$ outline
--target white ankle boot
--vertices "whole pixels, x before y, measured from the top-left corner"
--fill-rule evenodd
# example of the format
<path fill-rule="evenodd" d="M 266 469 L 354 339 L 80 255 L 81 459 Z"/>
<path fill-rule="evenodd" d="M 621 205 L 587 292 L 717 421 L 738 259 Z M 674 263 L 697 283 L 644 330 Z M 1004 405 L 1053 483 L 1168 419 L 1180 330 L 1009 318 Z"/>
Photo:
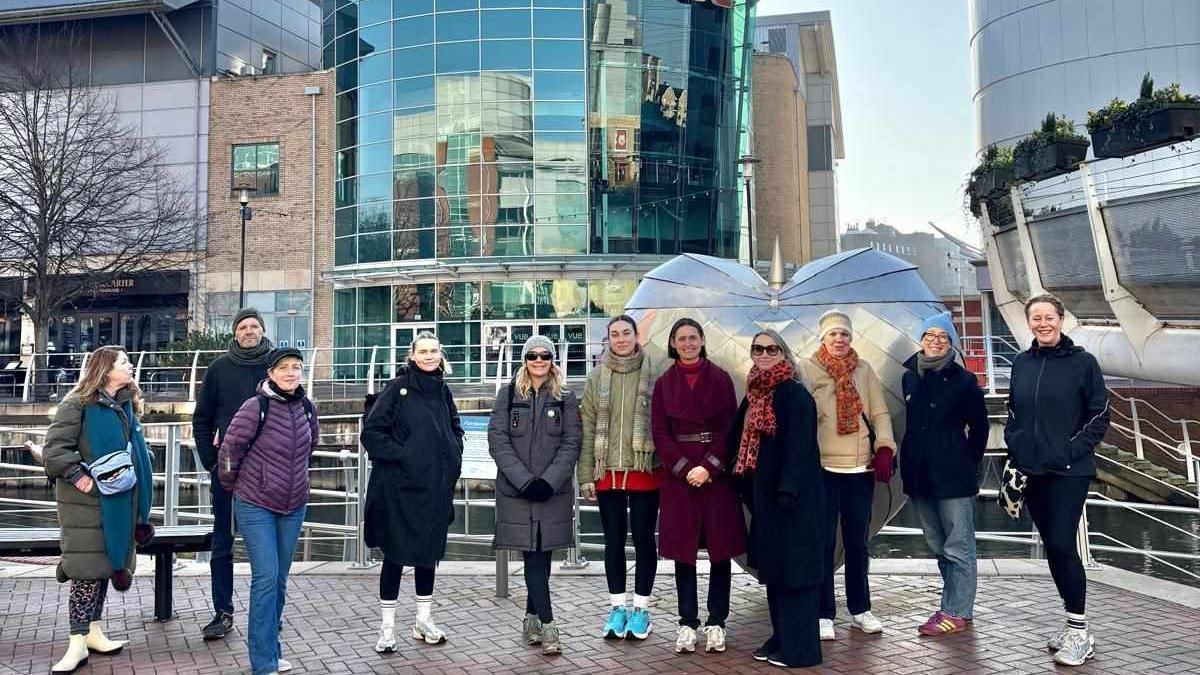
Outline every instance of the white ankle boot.
<path fill-rule="evenodd" d="M 69 645 L 66 653 L 62 659 L 52 666 L 51 673 L 72 673 L 79 667 L 87 664 L 89 652 L 87 645 L 87 636 L 72 634 L 70 637 Z"/>
<path fill-rule="evenodd" d="M 89 632 L 86 637 L 86 646 L 89 651 L 102 655 L 112 655 L 120 652 L 127 643 L 127 641 L 116 641 L 108 639 L 104 634 L 100 626 L 100 621 L 90 623 Z"/>

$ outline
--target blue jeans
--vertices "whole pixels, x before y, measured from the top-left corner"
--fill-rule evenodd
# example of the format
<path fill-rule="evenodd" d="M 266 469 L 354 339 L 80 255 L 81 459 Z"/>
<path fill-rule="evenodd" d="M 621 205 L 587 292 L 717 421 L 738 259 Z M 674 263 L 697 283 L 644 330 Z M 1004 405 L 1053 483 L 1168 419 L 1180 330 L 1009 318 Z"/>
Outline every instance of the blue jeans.
<path fill-rule="evenodd" d="M 214 469 L 210 478 L 210 489 L 213 519 L 213 532 L 210 565 L 211 588 L 214 611 L 233 614 L 233 552 L 234 532 L 232 494 L 223 488 Z"/>
<path fill-rule="evenodd" d="M 944 584 L 940 608 L 942 612 L 963 618 L 972 618 L 977 585 L 975 525 L 975 496 L 945 499 L 915 498 L 911 499 L 922 521 L 926 542 L 935 555 Z"/>
<path fill-rule="evenodd" d="M 283 608 L 286 600 L 287 579 L 306 510 L 305 505 L 288 514 L 279 514 L 234 497 L 234 510 L 251 565 L 251 586 L 248 625 L 248 644 L 252 673 L 256 675 L 275 672 L 281 653 L 279 633 Z"/>

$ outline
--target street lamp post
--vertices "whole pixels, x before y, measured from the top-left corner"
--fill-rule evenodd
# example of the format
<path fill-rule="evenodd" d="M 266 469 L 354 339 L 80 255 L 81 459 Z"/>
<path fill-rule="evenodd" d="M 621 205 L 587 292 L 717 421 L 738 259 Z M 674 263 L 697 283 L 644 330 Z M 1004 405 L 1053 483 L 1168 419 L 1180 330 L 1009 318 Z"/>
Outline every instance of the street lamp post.
<path fill-rule="evenodd" d="M 744 155 L 737 159 L 742 168 L 746 198 L 748 237 L 748 250 L 750 266 L 754 268 L 756 261 L 756 231 L 753 214 L 751 186 L 753 165 L 762 161 L 753 155 Z"/>
<path fill-rule="evenodd" d="M 247 222 L 253 218 L 252 210 L 249 206 L 250 194 L 256 188 L 244 187 L 240 189 L 239 196 L 241 224 L 241 246 L 240 265 L 238 306 L 239 310 L 245 306 L 244 298 L 245 288 L 246 233 Z"/>

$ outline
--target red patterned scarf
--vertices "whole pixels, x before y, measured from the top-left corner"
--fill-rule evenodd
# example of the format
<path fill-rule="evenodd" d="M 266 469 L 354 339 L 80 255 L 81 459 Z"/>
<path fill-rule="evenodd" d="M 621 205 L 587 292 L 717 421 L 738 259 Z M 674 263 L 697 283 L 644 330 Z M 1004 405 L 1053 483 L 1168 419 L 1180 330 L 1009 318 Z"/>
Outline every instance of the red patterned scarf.
<path fill-rule="evenodd" d="M 852 347 L 844 358 L 834 357 L 823 343 L 816 355 L 816 360 L 836 382 L 837 431 L 839 435 L 856 434 L 859 430 L 859 419 L 863 411 L 862 402 L 853 380 L 853 376 L 858 364 L 858 355 Z"/>
<path fill-rule="evenodd" d="M 772 405 L 773 390 L 778 385 L 794 376 L 794 369 L 790 362 L 784 360 L 765 371 L 753 366 L 747 379 L 747 408 L 734 471 L 735 475 L 755 470 L 762 436 L 773 436 L 777 429 L 777 421 Z"/>

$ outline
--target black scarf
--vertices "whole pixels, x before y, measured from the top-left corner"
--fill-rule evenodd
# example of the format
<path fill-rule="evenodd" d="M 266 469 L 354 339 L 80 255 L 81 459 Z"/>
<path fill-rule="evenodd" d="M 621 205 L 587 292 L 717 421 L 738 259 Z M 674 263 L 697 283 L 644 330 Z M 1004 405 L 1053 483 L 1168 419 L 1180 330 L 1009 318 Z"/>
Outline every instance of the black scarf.
<path fill-rule="evenodd" d="M 302 385 L 298 385 L 292 392 L 287 392 L 279 388 L 274 381 L 267 379 L 267 385 L 271 392 L 278 396 L 284 400 L 290 402 L 302 399 L 305 395 Z"/>
<path fill-rule="evenodd" d="M 256 347 L 250 348 L 242 348 L 235 339 L 231 339 L 227 354 L 231 361 L 238 366 L 258 366 L 265 365 L 273 345 L 268 338 L 263 337 Z"/>

